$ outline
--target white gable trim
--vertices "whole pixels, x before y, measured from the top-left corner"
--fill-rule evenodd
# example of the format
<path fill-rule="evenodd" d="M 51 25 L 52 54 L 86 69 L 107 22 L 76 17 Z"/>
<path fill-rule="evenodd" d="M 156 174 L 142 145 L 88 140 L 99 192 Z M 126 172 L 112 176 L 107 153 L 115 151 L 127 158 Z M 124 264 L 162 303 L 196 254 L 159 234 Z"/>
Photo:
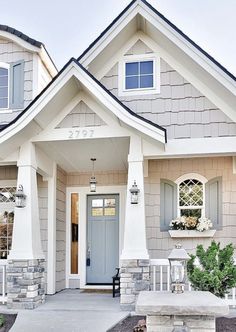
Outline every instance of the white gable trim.
<path fill-rule="evenodd" d="M 88 67 L 89 65 L 97 56 L 120 32 L 138 13 L 142 16 L 155 27 L 165 36 L 170 40 L 182 50 L 191 58 L 202 67 L 205 71 L 209 73 L 217 80 L 222 84 L 230 91 L 236 95 L 236 85 L 234 80 L 222 70 L 206 56 L 199 50 L 195 47 L 179 33 L 174 29 L 158 15 L 146 5 L 142 1 L 138 0 L 129 8 L 109 30 L 103 35 L 101 39 L 96 42 L 93 47 L 86 52 L 79 61 L 85 66 Z"/>
<path fill-rule="evenodd" d="M 65 84 L 72 77 L 76 77 L 90 92 L 96 98 L 120 120 L 125 124 L 137 130 L 142 134 L 146 135 L 164 144 L 165 142 L 165 132 L 158 128 L 131 114 L 127 111 L 100 86 L 96 83 L 92 77 L 81 68 L 73 60 L 59 76 L 32 105 L 17 121 L 0 133 L 0 143 L 2 143 L 9 139 L 27 126 L 30 122 L 34 122 L 44 130 L 41 124 L 37 120 L 37 116 L 49 102 Z"/>

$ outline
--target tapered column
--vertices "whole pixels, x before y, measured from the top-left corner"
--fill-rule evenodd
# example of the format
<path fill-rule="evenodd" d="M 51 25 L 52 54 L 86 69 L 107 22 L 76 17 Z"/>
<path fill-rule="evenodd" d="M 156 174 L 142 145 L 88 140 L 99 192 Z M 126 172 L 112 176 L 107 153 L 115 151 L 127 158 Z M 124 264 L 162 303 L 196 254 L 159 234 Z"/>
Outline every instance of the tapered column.
<path fill-rule="evenodd" d="M 145 212 L 145 203 L 144 184 L 143 165 L 142 142 L 140 137 L 131 137 L 130 142 L 130 149 L 128 159 L 128 173 L 127 194 L 126 207 L 125 220 L 124 243 L 121 259 L 149 259 L 146 242 Z M 135 180 L 140 191 L 138 199 L 138 204 L 131 204 L 130 193 L 130 189 L 133 184 Z"/>
<path fill-rule="evenodd" d="M 12 245 L 12 249 L 10 252 L 9 259 L 43 259 L 44 255 L 41 246 L 40 229 L 37 182 L 36 169 L 37 168 L 35 156 L 35 146 L 31 143 L 27 143 L 21 147 L 20 154 L 17 166 L 18 166 L 18 170 L 17 187 L 21 184 L 26 195 L 26 206 L 23 208 L 15 208 L 14 224 Z"/>
<path fill-rule="evenodd" d="M 124 244 L 121 256 L 121 307 L 126 310 L 133 310 L 135 305 L 136 297 L 141 290 L 149 290 L 149 256 L 147 248 L 146 239 L 145 212 L 145 204 L 144 181 L 143 164 L 142 141 L 140 137 L 136 136 L 130 138 L 130 149 L 128 159 L 128 175 L 127 194 L 124 237 Z M 140 191 L 138 199 L 138 204 L 131 204 L 130 193 L 130 189 L 135 181 Z"/>
<path fill-rule="evenodd" d="M 35 146 L 31 143 L 25 143 L 20 149 L 18 164 L 18 170 L 17 187 L 21 184 L 26 195 L 26 206 L 22 208 L 15 208 L 12 245 L 12 249 L 9 254 L 8 261 L 7 279 L 8 283 L 8 308 L 19 308 L 33 309 L 44 301 L 44 256 L 41 245 L 39 213 L 38 201 L 37 180 L 36 170 L 37 168 L 35 154 Z"/>

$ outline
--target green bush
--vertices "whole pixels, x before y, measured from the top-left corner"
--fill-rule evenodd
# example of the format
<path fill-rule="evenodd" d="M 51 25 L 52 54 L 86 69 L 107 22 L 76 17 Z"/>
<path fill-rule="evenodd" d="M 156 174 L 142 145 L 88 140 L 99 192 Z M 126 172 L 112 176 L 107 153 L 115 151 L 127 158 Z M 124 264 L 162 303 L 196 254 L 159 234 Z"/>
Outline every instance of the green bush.
<path fill-rule="evenodd" d="M 5 319 L 3 315 L 0 315 L 0 328 L 4 325 L 5 321 Z"/>
<path fill-rule="evenodd" d="M 205 251 L 202 245 L 198 245 L 196 251 L 196 256 L 190 254 L 190 259 L 187 264 L 188 277 L 191 283 L 194 290 L 203 291 L 208 291 L 214 294 L 219 297 L 223 298 L 227 294 L 231 288 L 235 287 L 236 283 L 236 268 L 234 265 L 234 261 L 233 257 L 234 249 L 232 244 L 227 245 L 224 249 L 220 249 L 220 243 L 217 243 L 213 240 L 211 244 Z M 195 258 L 198 258 L 200 265 L 195 265 Z"/>

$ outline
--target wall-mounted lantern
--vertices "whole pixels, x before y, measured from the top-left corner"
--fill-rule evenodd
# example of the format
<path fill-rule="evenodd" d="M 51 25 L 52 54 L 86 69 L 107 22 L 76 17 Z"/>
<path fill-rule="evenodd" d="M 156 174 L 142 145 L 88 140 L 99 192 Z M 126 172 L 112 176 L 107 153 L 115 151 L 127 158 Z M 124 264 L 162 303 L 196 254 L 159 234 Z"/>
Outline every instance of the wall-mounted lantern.
<path fill-rule="evenodd" d="M 182 246 L 181 244 L 177 244 L 168 257 L 168 258 L 170 265 L 170 273 L 171 285 L 171 289 L 173 293 L 183 293 L 184 291 L 186 279 L 187 271 L 187 262 L 190 258 L 186 251 Z"/>
<path fill-rule="evenodd" d="M 136 182 L 135 180 L 132 186 L 129 191 L 130 191 L 131 195 L 131 204 L 138 204 L 138 198 L 140 190 L 139 189 L 136 183 Z"/>
<path fill-rule="evenodd" d="M 15 206 L 19 208 L 22 208 L 26 206 L 26 195 L 24 194 L 23 187 L 22 185 L 19 185 L 15 194 Z"/>
<path fill-rule="evenodd" d="M 96 160 L 96 158 L 91 158 L 90 160 L 92 161 L 93 165 L 92 175 L 90 179 L 90 192 L 96 192 L 96 183 L 97 183 L 94 173 L 94 163 Z"/>

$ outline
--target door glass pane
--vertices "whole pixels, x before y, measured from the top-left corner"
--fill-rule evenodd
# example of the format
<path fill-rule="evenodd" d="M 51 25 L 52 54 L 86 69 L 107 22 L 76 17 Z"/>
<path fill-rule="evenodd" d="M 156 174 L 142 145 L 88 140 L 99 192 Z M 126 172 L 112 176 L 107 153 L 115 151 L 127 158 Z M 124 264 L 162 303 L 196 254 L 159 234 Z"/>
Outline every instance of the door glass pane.
<path fill-rule="evenodd" d="M 14 217 L 15 195 L 16 188 L 14 187 L 3 187 L 5 188 L 0 188 L 0 258 L 2 259 L 6 259 L 8 255 L 11 248 L 12 240 L 13 227 Z"/>
<path fill-rule="evenodd" d="M 92 216 L 94 217 L 99 216 L 103 216 L 103 208 L 92 208 Z"/>
<path fill-rule="evenodd" d="M 93 199 L 92 202 L 92 207 L 103 207 L 103 199 Z"/>
<path fill-rule="evenodd" d="M 72 193 L 71 196 L 71 274 L 78 274 L 79 272 L 78 265 L 78 261 L 79 247 L 78 240 L 79 220 L 78 208 L 79 200 L 79 195 L 76 193 Z"/>
<path fill-rule="evenodd" d="M 104 211 L 104 215 L 107 216 L 115 216 L 115 208 L 113 207 L 107 207 L 109 208 L 105 208 Z"/>
<path fill-rule="evenodd" d="M 104 207 L 108 207 L 115 206 L 115 199 L 111 198 L 112 199 L 104 199 Z"/>

